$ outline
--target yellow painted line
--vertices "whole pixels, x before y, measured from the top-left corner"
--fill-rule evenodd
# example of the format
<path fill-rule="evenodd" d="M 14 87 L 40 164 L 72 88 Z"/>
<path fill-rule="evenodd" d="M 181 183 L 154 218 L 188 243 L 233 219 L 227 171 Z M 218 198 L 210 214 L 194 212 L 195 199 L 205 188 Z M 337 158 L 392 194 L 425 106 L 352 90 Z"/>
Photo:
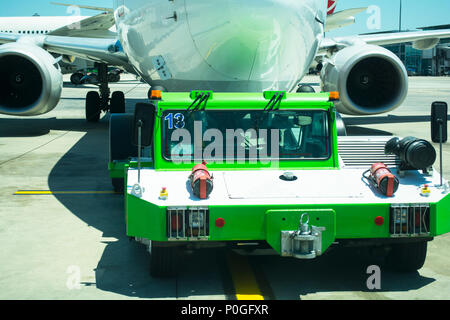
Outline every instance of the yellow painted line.
<path fill-rule="evenodd" d="M 234 286 L 237 300 L 265 300 L 261 292 L 253 272 L 249 264 L 246 256 L 241 255 L 231 252 L 227 253 L 227 258 L 228 266 L 230 271 Z"/>
<path fill-rule="evenodd" d="M 85 195 L 92 194 L 116 194 L 116 192 L 112 191 L 45 191 L 47 190 L 41 191 L 27 191 L 22 190 L 15 192 L 14 195 L 51 195 L 64 194 L 68 195 L 73 194 L 78 195 L 87 194 Z"/>

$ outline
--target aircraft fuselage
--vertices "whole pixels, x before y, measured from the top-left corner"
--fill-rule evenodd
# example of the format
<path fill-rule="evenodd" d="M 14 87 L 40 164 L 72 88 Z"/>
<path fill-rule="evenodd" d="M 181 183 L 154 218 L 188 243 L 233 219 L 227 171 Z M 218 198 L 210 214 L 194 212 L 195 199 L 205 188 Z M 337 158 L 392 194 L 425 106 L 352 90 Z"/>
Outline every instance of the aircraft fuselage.
<path fill-rule="evenodd" d="M 260 92 L 264 90 L 289 90 L 295 87 L 308 70 L 315 56 L 323 34 L 323 24 L 326 18 L 327 5 L 325 0 L 223 0 L 219 1 L 203 0 L 170 1 L 166 0 L 115 0 L 115 14 L 120 40 L 124 50 L 137 72 L 152 86 L 161 86 L 170 91 L 187 91 L 197 89 L 221 91 L 237 91 Z"/>

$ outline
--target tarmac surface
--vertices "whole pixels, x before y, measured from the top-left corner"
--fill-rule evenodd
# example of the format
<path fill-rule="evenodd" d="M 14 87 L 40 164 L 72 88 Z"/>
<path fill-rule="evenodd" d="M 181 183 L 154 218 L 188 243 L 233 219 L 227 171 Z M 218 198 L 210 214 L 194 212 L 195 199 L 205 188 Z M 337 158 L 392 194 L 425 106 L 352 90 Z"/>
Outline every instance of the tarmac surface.
<path fill-rule="evenodd" d="M 128 239 L 125 234 L 123 196 L 113 194 L 107 168 L 108 154 L 108 114 L 97 124 L 87 124 L 84 118 L 84 98 L 88 90 L 96 90 L 93 85 L 75 87 L 66 81 L 61 101 L 54 111 L 42 116 L 26 118 L 0 116 L 0 299 L 235 299 L 240 293 L 247 297 L 273 299 L 450 299 L 450 234 L 439 236 L 429 244 L 426 265 L 417 272 L 410 274 L 398 274 L 381 269 L 381 289 L 372 291 L 367 288 L 367 267 L 374 263 L 354 254 L 354 250 L 337 248 L 314 260 L 303 261 L 272 256 L 241 256 L 224 249 L 207 249 L 184 254 L 183 261 L 177 276 L 171 279 L 153 279 L 149 274 L 149 255 L 144 246 Z M 444 101 L 450 104 L 450 78 L 415 77 L 410 79 L 409 96 L 400 108 L 387 114 L 369 117 L 344 117 L 350 135 L 383 135 L 404 136 L 411 135 L 430 140 L 430 110 L 432 101 Z M 123 90 L 127 97 L 127 111 L 131 113 L 136 102 L 144 101 L 149 87 L 129 76 L 125 80 L 111 86 L 111 90 Z M 450 142 L 444 145 L 444 177 L 450 178 Z M 317 85 L 318 77 L 307 77 L 303 82 Z M 34 195 L 14 195 L 19 190 L 36 191 Z"/>

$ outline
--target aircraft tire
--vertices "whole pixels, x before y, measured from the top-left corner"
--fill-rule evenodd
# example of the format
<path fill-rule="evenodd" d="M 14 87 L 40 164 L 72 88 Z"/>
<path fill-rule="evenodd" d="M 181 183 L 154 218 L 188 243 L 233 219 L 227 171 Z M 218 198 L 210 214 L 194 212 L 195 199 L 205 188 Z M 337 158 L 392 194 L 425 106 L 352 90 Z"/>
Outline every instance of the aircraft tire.
<path fill-rule="evenodd" d="M 120 80 L 120 74 L 113 73 L 109 73 L 108 76 L 108 82 L 115 83 L 119 82 Z"/>
<path fill-rule="evenodd" d="M 72 84 L 76 85 L 80 85 L 81 83 L 81 79 L 83 78 L 83 74 L 82 74 L 78 72 L 74 73 L 73 73 L 70 78 Z"/>
<path fill-rule="evenodd" d="M 110 111 L 112 114 L 116 114 L 125 113 L 125 96 L 123 92 L 121 91 L 116 91 L 112 93 L 112 94 L 110 102 Z"/>

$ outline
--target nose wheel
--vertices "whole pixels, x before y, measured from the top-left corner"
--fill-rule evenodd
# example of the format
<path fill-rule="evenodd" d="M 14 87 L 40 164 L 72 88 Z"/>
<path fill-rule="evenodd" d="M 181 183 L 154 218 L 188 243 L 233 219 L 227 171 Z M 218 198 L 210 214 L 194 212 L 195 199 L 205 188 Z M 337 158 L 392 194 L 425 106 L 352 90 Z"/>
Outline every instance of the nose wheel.
<path fill-rule="evenodd" d="M 86 113 L 86 120 L 89 122 L 99 122 L 101 112 L 120 113 L 125 113 L 125 96 L 122 91 L 118 91 L 111 93 L 109 86 L 108 71 L 108 67 L 106 64 L 96 63 L 96 67 L 98 71 L 98 83 L 99 91 L 91 91 L 87 93 L 86 100 L 86 105 L 85 109 Z"/>

